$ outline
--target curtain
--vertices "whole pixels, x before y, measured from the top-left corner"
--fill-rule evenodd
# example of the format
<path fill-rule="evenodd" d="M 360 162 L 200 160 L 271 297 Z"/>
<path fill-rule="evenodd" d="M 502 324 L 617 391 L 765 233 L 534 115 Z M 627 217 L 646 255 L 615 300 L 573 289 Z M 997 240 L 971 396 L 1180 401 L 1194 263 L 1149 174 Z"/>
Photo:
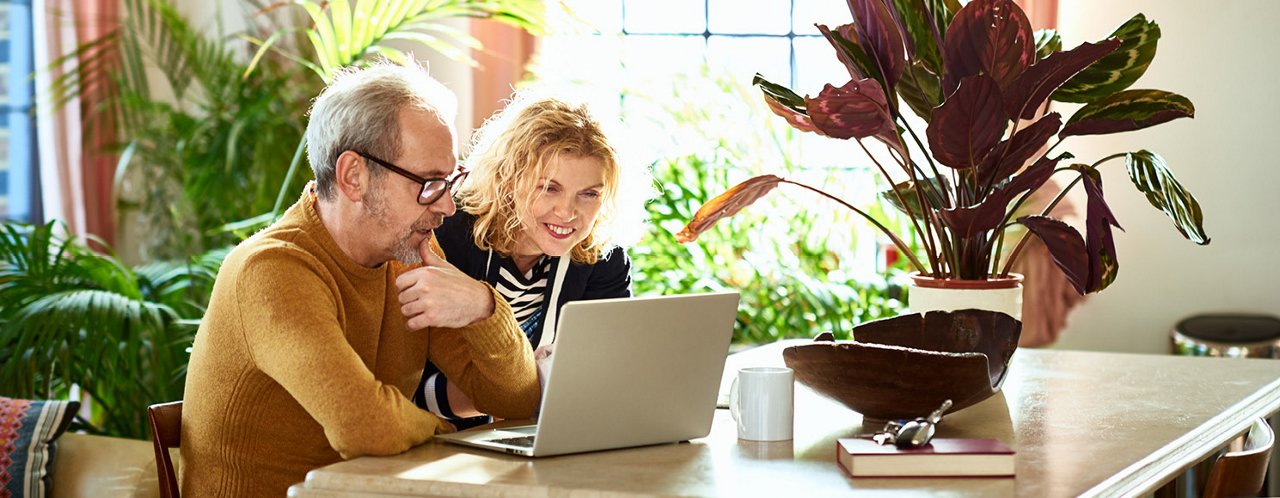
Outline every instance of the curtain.
<path fill-rule="evenodd" d="M 111 88 L 104 86 L 86 87 L 80 96 L 59 109 L 53 109 L 53 97 L 49 90 L 53 81 L 75 68 L 76 63 L 70 60 L 58 67 L 51 66 L 56 59 L 75 50 L 78 44 L 101 37 L 118 26 L 118 6 L 116 2 L 100 0 L 34 0 L 33 5 L 36 66 L 37 124 L 43 211 L 46 220 L 58 219 L 66 223 L 70 232 L 80 236 L 91 234 L 113 244 L 115 237 L 114 197 L 112 192 L 116 155 L 107 150 L 115 134 L 114 125 L 109 118 L 87 122 L 86 118 L 109 94 Z"/>
<path fill-rule="evenodd" d="M 86 232 L 99 236 L 109 244 L 114 244 L 116 238 L 115 221 L 115 200 L 113 188 L 117 155 L 107 149 L 115 142 L 115 130 L 114 121 L 109 113 L 93 112 L 113 92 L 106 80 L 102 84 L 83 89 L 80 101 L 81 116 L 92 116 L 84 122 L 82 138 L 83 147 L 80 156 L 83 172 L 82 181 L 84 196 Z M 119 27 L 119 2 L 108 0 L 74 0 L 77 39 L 82 42 L 98 39 Z M 106 64 L 119 65 L 119 60 L 113 58 Z"/>
<path fill-rule="evenodd" d="M 1058 9 L 1058 0 L 1014 0 L 1026 13 L 1030 21 L 1034 30 L 1049 29 L 1055 29 L 1056 25 Z"/>
<path fill-rule="evenodd" d="M 53 81 L 74 68 L 70 62 L 59 67 L 50 67 L 56 58 L 76 46 L 75 20 L 70 16 L 72 0 L 34 0 L 33 5 L 33 30 L 35 58 L 35 87 L 37 98 L 37 112 L 36 121 L 42 208 L 45 221 L 55 219 L 62 220 L 72 234 L 83 235 L 85 229 L 84 194 L 79 165 L 80 147 L 80 108 L 74 104 L 54 110 L 52 96 L 49 91 Z"/>
<path fill-rule="evenodd" d="M 489 117 L 504 106 L 504 101 L 510 97 L 516 83 L 523 79 L 526 66 L 538 45 L 536 37 L 515 27 L 488 20 L 471 20 L 471 34 L 482 43 L 482 50 L 473 51 L 473 56 L 478 64 L 473 70 L 472 107 L 472 127 L 478 127 Z"/>

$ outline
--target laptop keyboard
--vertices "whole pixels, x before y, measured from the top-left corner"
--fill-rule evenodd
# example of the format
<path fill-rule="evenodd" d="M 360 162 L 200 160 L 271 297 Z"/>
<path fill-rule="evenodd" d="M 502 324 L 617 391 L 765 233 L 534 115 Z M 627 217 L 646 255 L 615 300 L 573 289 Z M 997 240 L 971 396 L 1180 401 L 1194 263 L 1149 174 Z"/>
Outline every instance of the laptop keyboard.
<path fill-rule="evenodd" d="M 533 446 L 535 436 L 529 434 L 529 436 L 495 439 L 489 440 L 490 442 L 520 447 L 529 448 Z"/>

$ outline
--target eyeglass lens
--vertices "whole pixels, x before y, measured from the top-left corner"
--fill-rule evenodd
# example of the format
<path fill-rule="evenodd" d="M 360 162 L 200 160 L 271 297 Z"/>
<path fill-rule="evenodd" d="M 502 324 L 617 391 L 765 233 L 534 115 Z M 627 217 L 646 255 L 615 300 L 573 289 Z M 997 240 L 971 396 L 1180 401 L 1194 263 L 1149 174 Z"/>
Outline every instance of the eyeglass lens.
<path fill-rule="evenodd" d="M 463 171 L 451 179 L 439 179 L 430 181 L 425 184 L 419 198 L 419 203 L 424 205 L 433 203 L 438 200 L 444 194 L 446 190 L 451 194 L 456 194 L 462 182 L 467 176 L 467 172 Z"/>

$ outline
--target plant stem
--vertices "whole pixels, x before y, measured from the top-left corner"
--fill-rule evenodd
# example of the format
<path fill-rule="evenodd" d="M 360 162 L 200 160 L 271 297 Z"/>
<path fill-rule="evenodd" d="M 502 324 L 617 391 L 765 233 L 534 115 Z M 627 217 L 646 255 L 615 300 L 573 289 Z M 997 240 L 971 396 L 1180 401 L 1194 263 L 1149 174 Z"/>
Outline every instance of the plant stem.
<path fill-rule="evenodd" d="M 890 238 L 899 249 L 911 262 L 919 272 L 924 273 L 926 272 L 924 267 L 915 256 L 908 246 L 896 235 L 890 230 L 878 221 L 865 212 L 855 207 L 841 199 L 814 187 L 790 180 L 783 179 L 779 182 L 795 185 L 806 189 L 833 200 L 851 210 L 862 216 L 870 222 Z"/>
<path fill-rule="evenodd" d="M 293 178 L 301 161 L 301 158 L 306 147 L 306 139 L 305 135 L 300 141 L 291 160 L 290 165 L 272 211 L 273 218 L 278 217 L 283 206 Z"/>
<path fill-rule="evenodd" d="M 923 152 L 928 150 L 924 145 L 911 127 L 907 125 L 906 121 L 902 120 L 903 128 L 905 128 Z M 939 178 L 942 176 L 931 156 L 926 152 L 923 153 L 934 174 L 935 178 Z M 950 193 L 944 189 L 940 189 L 942 194 L 942 198 L 947 204 L 951 204 Z"/>
<path fill-rule="evenodd" d="M 869 151 L 862 142 L 860 138 L 856 141 L 865 154 L 869 157 L 889 182 L 892 190 L 900 203 L 907 209 L 908 218 L 910 219 L 916 231 L 925 242 L 927 252 L 932 267 L 936 268 L 938 264 L 936 259 L 935 252 L 928 242 L 926 235 L 926 231 L 922 229 L 919 223 L 911 213 L 908 205 L 890 176 L 882 165 Z M 924 209 L 923 198 L 917 181 L 917 196 L 921 204 L 922 213 Z M 910 168 L 904 166 L 910 176 L 914 179 L 914 173 L 910 171 Z"/>
<path fill-rule="evenodd" d="M 930 258 L 934 265 L 934 278 L 940 278 L 945 271 L 944 264 L 950 251 L 949 242 L 946 236 L 944 226 L 938 218 L 933 215 L 934 210 L 925 211 L 923 198 L 921 201 L 922 214 L 926 216 L 926 225 L 930 230 L 925 240 L 925 245 L 930 248 Z M 936 208 L 941 209 L 952 204 L 951 193 L 943 185 L 943 177 L 932 157 L 928 154 L 927 149 L 909 124 L 904 119 L 900 119 L 902 126 L 912 137 L 921 150 L 934 175 L 937 185 L 928 185 L 938 199 Z M 922 192 L 924 188 L 921 184 L 922 182 L 914 178 L 918 192 Z M 922 168 L 920 176 L 925 176 Z M 934 232 L 936 226 L 936 237 Z M 930 247 L 930 243 L 935 244 Z"/>
<path fill-rule="evenodd" d="M 989 271 L 992 276 L 996 275 L 997 268 L 999 267 L 999 258 L 1003 245 L 1005 235 L 1005 231 L 1001 230 L 997 235 L 995 239 L 995 249 L 992 253 L 992 263 Z"/>

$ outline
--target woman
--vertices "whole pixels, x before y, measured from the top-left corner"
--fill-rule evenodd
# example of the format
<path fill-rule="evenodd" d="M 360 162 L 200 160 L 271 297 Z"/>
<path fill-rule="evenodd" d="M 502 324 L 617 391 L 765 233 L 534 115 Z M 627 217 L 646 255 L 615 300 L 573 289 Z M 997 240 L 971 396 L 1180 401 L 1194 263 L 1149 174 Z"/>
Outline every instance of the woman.
<path fill-rule="evenodd" d="M 631 296 L 630 261 L 624 249 L 617 245 L 620 225 L 638 229 L 639 221 L 619 223 L 621 217 L 643 211 L 643 198 L 624 199 L 625 194 L 650 191 L 642 177 L 630 181 L 604 131 L 585 106 L 548 98 L 517 100 L 478 130 L 472 153 L 465 162 L 470 175 L 458 194 L 458 212 L 435 231 L 448 261 L 466 274 L 493 285 L 510 305 L 516 319 L 540 359 L 549 355 L 559 312 L 566 302 Z M 462 428 L 487 421 L 465 396 L 428 362 L 415 402 Z"/>

